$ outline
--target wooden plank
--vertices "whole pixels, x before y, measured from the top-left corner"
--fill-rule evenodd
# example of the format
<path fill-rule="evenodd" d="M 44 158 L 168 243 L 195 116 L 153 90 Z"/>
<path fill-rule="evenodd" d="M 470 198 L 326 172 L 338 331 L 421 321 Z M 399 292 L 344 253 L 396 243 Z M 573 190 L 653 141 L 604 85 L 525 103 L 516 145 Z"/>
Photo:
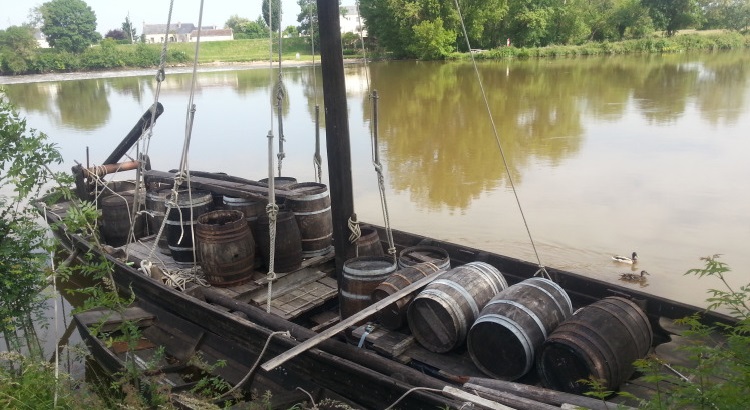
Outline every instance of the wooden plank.
<path fill-rule="evenodd" d="M 449 396 L 460 400 L 469 402 L 491 410 L 514 410 L 514 408 L 506 406 L 502 404 L 477 396 L 451 386 L 446 386 L 442 389 L 444 393 Z"/>
<path fill-rule="evenodd" d="M 388 306 L 402 297 L 426 285 L 444 273 L 446 271 L 437 271 L 407 286 L 357 313 L 345 319 L 328 329 L 298 345 L 284 353 L 268 361 L 261 366 L 265 371 L 269 371 L 279 366 L 288 360 L 315 346 L 350 326 L 373 315 L 378 311 Z"/>
<path fill-rule="evenodd" d="M 155 321 L 155 316 L 139 307 L 130 307 L 121 312 L 117 312 L 110 310 L 103 309 L 99 310 L 93 310 L 76 314 L 76 318 L 83 324 L 87 326 L 100 326 L 100 331 L 109 332 L 116 330 L 124 321 L 131 321 L 137 323 L 139 327 L 150 326 Z"/>
<path fill-rule="evenodd" d="M 562 392 L 531 385 L 507 381 L 492 379 L 481 377 L 471 377 L 463 386 L 470 389 L 476 386 L 480 386 L 503 392 L 514 394 L 514 395 L 529 398 L 538 401 L 557 406 L 567 403 L 574 404 L 586 408 L 594 410 L 605 410 L 617 408 L 615 404 L 585 396 Z"/>
<path fill-rule="evenodd" d="M 250 182 L 246 183 L 239 180 L 227 181 L 211 177 L 206 173 L 201 176 L 195 175 L 191 175 L 190 181 L 192 189 L 202 189 L 229 196 L 267 200 L 268 190 L 268 186 L 256 185 Z M 174 173 L 154 170 L 150 170 L 144 172 L 144 178 L 146 183 L 157 182 L 170 184 L 174 184 Z M 281 187 L 275 187 L 275 195 L 279 198 L 286 198 L 298 195 L 296 192 L 285 189 Z"/>

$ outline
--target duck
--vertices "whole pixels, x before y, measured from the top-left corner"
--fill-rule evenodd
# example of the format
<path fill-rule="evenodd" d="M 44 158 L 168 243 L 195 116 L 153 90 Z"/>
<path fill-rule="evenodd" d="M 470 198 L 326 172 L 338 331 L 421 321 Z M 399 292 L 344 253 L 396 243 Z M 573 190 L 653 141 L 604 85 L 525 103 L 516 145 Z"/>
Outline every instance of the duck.
<path fill-rule="evenodd" d="M 612 260 L 619 263 L 631 264 L 635 264 L 637 261 L 637 253 L 633 251 L 631 257 L 628 257 L 616 255 L 612 256 Z"/>
<path fill-rule="evenodd" d="M 620 276 L 620 280 L 633 283 L 639 282 L 641 283 L 645 283 L 646 279 L 644 275 L 649 275 L 648 271 L 643 270 L 639 273 L 641 274 L 629 273 L 621 273 Z"/>

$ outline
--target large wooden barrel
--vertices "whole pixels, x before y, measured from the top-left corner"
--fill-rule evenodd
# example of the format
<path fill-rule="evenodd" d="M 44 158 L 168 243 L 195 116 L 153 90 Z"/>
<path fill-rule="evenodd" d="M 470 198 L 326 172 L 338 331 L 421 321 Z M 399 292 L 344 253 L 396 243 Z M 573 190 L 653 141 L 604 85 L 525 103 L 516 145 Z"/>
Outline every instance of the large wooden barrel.
<path fill-rule="evenodd" d="M 383 256 L 384 254 L 383 248 L 377 231 L 375 228 L 368 226 L 361 226 L 360 236 L 356 242 L 356 256 Z"/>
<path fill-rule="evenodd" d="M 148 212 L 148 228 L 150 234 L 158 234 L 165 218 L 166 206 L 166 200 L 171 192 L 171 188 L 160 188 L 162 189 L 147 191 L 145 202 L 146 209 Z M 170 253 L 167 240 L 166 227 L 165 228 L 158 240 L 158 247 L 161 252 L 166 254 Z"/>
<path fill-rule="evenodd" d="M 112 194 L 106 197 L 101 201 L 102 211 L 102 215 L 100 231 L 106 243 L 114 247 L 125 245 L 128 241 L 131 225 L 131 219 L 135 204 L 134 192 L 124 192 L 122 193 Z M 144 236 L 146 223 L 142 214 L 136 216 L 132 224 L 134 234 L 136 239 L 140 238 Z"/>
<path fill-rule="evenodd" d="M 309 182 L 287 185 L 288 189 L 296 194 L 287 198 L 285 204 L 287 210 L 293 212 L 299 228 L 302 242 L 302 255 L 306 258 L 327 254 L 332 250 L 332 238 L 333 228 L 331 212 L 331 202 L 326 184 Z"/>
<path fill-rule="evenodd" d="M 360 256 L 348 260 L 344 263 L 343 270 L 340 281 L 339 300 L 341 318 L 347 318 L 358 312 L 373 303 L 371 296 L 376 287 L 393 273 L 397 266 L 392 257 L 382 256 Z"/>
<path fill-rule="evenodd" d="M 493 298 L 482 310 L 478 318 L 470 328 L 467 340 L 467 345 L 470 356 L 477 367 L 485 373 L 495 378 L 506 380 L 514 380 L 526 374 L 534 365 L 535 353 L 547 337 L 559 324 L 572 315 L 572 306 L 569 297 L 562 288 L 550 280 L 542 278 L 530 278 L 505 289 Z"/>
<path fill-rule="evenodd" d="M 446 250 L 442 248 L 434 246 L 418 245 L 415 246 L 404 248 L 399 254 L 398 262 L 399 268 L 403 268 L 425 262 L 430 262 L 435 264 L 439 269 L 450 269 L 450 258 Z"/>
<path fill-rule="evenodd" d="M 195 262 L 194 257 L 193 226 L 201 215 L 213 209 L 213 199 L 210 191 L 181 189 L 177 191 L 177 196 L 175 199 L 171 193 L 167 198 L 168 203 L 171 207 L 167 215 L 166 230 L 168 246 L 175 262 L 186 264 L 191 264 Z"/>
<path fill-rule="evenodd" d="M 254 230 L 257 224 L 258 217 L 262 215 L 266 212 L 266 201 L 256 199 L 227 196 L 223 196 L 223 200 L 224 208 L 228 210 L 237 210 L 243 213 L 251 230 Z"/>
<path fill-rule="evenodd" d="M 428 285 L 417 295 L 408 308 L 407 319 L 412 332 L 418 342 L 427 349 L 439 353 L 447 352 L 463 344 L 466 338 L 469 328 L 479 315 L 482 308 L 498 293 L 507 287 L 507 283 L 501 273 L 494 267 L 484 262 L 472 262 L 452 269 Z"/>
<path fill-rule="evenodd" d="M 294 271 L 301 267 L 302 259 L 301 239 L 299 230 L 293 213 L 286 211 L 282 211 L 277 214 L 276 227 L 276 233 L 274 251 L 274 271 L 281 273 Z M 262 254 L 264 265 L 268 268 L 270 260 L 270 220 L 268 214 L 263 214 L 258 218 L 258 222 L 256 230 L 253 234 L 257 245 L 257 250 Z"/>
<path fill-rule="evenodd" d="M 293 184 L 297 184 L 297 179 L 293 177 L 277 176 L 279 177 L 274 177 L 274 186 L 277 187 L 283 188 Z M 257 181 L 260 183 L 267 186 L 270 178 L 264 178 Z"/>
<path fill-rule="evenodd" d="M 545 386 L 552 389 L 577 394 L 582 394 L 590 390 L 588 385 L 578 383 L 591 377 L 603 382 L 603 390 L 615 390 L 633 374 L 634 370 L 633 362 L 644 357 L 648 352 L 653 340 L 653 333 L 647 316 L 635 303 L 620 297 L 608 297 L 578 310 L 573 316 L 558 326 L 543 344 L 536 359 L 537 369 Z"/>
<path fill-rule="evenodd" d="M 372 295 L 372 299 L 373 303 L 381 300 L 404 288 L 412 283 L 440 270 L 445 270 L 446 266 L 442 268 L 431 262 L 424 262 L 403 268 L 402 268 L 390 275 L 373 290 Z M 380 325 L 388 329 L 395 330 L 401 328 L 406 322 L 406 313 L 409 305 L 414 298 L 413 294 L 405 296 L 381 310 L 376 314 Z"/>
<path fill-rule="evenodd" d="M 237 210 L 216 210 L 204 214 L 199 217 L 195 226 L 195 233 L 199 260 L 205 276 L 209 283 L 216 286 L 228 286 L 240 284 L 249 280 L 252 274 L 255 254 L 255 244 L 249 227 L 242 212 Z"/>

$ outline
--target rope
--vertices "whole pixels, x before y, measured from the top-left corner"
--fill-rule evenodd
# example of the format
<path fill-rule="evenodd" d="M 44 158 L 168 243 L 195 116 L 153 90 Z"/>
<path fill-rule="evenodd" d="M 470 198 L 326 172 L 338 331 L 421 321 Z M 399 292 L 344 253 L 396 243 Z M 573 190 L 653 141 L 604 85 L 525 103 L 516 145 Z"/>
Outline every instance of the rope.
<path fill-rule="evenodd" d="M 410 389 L 401 396 L 393 403 L 384 410 L 389 410 L 393 408 L 402 400 L 408 395 L 415 391 L 429 391 L 431 392 L 442 393 L 442 390 L 432 388 L 422 387 L 415 387 Z"/>
<path fill-rule="evenodd" d="M 268 139 L 268 171 L 269 177 L 268 204 L 265 208 L 269 218 L 269 269 L 267 275 L 268 288 L 267 295 L 266 311 L 270 313 L 271 309 L 272 287 L 272 283 L 277 277 L 274 271 L 275 265 L 276 222 L 279 209 L 275 202 L 275 180 L 273 174 L 273 137 L 273 132 L 269 130 Z"/>
<path fill-rule="evenodd" d="M 275 331 L 271 333 L 266 341 L 264 346 L 255 362 L 243 379 L 238 382 L 234 387 L 221 395 L 215 398 L 214 400 L 218 400 L 230 394 L 237 389 L 246 383 L 251 377 L 255 372 L 263 356 L 269 345 L 272 338 L 277 335 L 283 335 L 287 337 L 291 337 L 290 331 Z"/>
<path fill-rule="evenodd" d="M 471 59 L 485 105 L 494 134 L 497 145 L 500 151 L 504 167 L 520 213 L 540 270 L 544 270 L 544 266 L 542 262 L 531 233 L 530 228 L 522 208 L 521 204 L 509 167 L 502 145 L 498 131 L 494 121 L 486 93 L 478 68 L 474 54 L 471 50 L 471 46 L 458 0 L 454 0 L 461 24 L 462 30 L 471 58 Z"/>
<path fill-rule="evenodd" d="M 313 84 L 315 107 L 315 152 L 313 158 L 314 169 L 316 177 L 316 182 L 321 183 L 322 181 L 322 160 L 320 152 L 320 109 L 318 101 L 317 72 L 315 66 L 315 62 L 314 27 L 312 15 L 312 7 L 310 7 L 308 11 L 309 15 L 311 39 L 312 58 L 313 78 Z"/>
<path fill-rule="evenodd" d="M 388 243 L 388 248 L 387 252 L 396 260 L 396 250 L 390 223 L 389 212 L 387 202 L 384 176 L 383 173 L 383 167 L 380 162 L 378 148 L 378 92 L 374 90 L 371 94 L 373 113 L 373 118 L 371 130 L 372 153 L 373 163 L 377 176 L 380 199 L 384 222 L 384 226 Z"/>
<path fill-rule="evenodd" d="M 349 237 L 350 244 L 355 244 L 361 236 L 361 229 L 355 213 L 349 219 L 347 223 L 349 229 L 351 233 Z M 358 247 L 355 246 L 355 257 L 358 257 Z"/>

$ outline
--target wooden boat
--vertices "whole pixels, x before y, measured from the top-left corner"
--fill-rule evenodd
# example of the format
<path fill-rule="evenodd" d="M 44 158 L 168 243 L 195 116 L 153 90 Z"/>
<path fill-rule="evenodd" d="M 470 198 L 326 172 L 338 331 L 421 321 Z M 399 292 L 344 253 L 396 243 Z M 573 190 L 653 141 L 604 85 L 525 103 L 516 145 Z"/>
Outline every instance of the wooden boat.
<path fill-rule="evenodd" d="M 318 402 L 322 398 L 331 398 L 346 404 L 346 399 L 328 391 L 323 391 L 313 384 L 289 375 L 250 373 L 255 359 L 251 353 L 240 347 L 234 346 L 225 338 L 207 330 L 196 323 L 165 311 L 141 300 L 120 311 L 99 308 L 75 314 L 74 319 L 78 331 L 97 363 L 108 374 L 114 377 L 127 377 L 128 372 L 137 378 L 137 388 L 146 395 L 160 394 L 169 399 L 176 408 L 194 408 L 201 403 L 211 402 L 221 408 L 267 397 L 270 408 L 289 408 L 314 396 Z M 227 391 L 247 377 L 249 373 L 252 381 L 253 392 L 238 389 L 234 392 Z M 128 340 L 122 337 L 125 322 L 139 330 L 136 340 Z M 209 380 L 213 382 L 208 389 L 198 384 Z M 207 389 L 201 394 L 196 393 L 195 389 Z M 215 385 L 224 385 L 220 390 Z"/>
<path fill-rule="evenodd" d="M 415 327 L 392 330 L 379 327 L 374 313 L 446 272 L 440 268 L 357 313 L 339 314 L 352 300 L 348 295 L 354 290 L 367 297 L 366 284 L 347 282 L 346 265 L 356 254 L 357 244 L 348 242 L 347 222 L 353 213 L 347 120 L 344 94 L 343 71 L 338 30 L 338 7 L 332 2 L 318 1 L 320 21 L 330 21 L 331 25 L 321 24 L 321 46 L 325 94 L 333 250 L 324 249 L 318 254 L 310 255 L 270 281 L 264 270 L 252 269 L 244 276 L 225 275 L 216 286 L 190 285 L 178 290 L 165 275 L 184 266 L 173 254 L 154 257 L 157 238 L 150 236 L 115 246 L 97 246 L 93 238 L 67 231 L 60 223 L 75 201 L 60 201 L 48 206 L 44 213 L 55 234 L 70 248 L 111 262 L 114 282 L 124 291 L 133 292 L 140 302 L 196 327 L 209 338 L 221 338 L 227 349 L 237 349 L 257 359 L 268 341 L 259 375 L 269 377 L 275 373 L 287 374 L 329 390 L 365 408 L 382 408 L 395 403 L 404 408 L 459 408 L 466 400 L 487 405 L 484 399 L 516 408 L 543 408 L 567 402 L 600 409 L 604 402 L 538 387 L 540 372 L 532 370 L 513 382 L 490 379 L 475 363 L 463 341 L 441 353 L 427 347 L 415 337 Z M 563 289 L 573 308 L 587 307 L 613 296 L 623 303 L 637 306 L 653 334 L 646 349 L 670 344 L 669 320 L 694 314 L 699 308 L 554 268 L 545 268 L 551 282 Z M 541 268 L 533 263 L 396 230 L 363 224 L 377 234 L 374 248 L 387 249 L 392 238 L 397 253 L 417 246 L 441 249 L 448 256 L 451 266 L 459 267 L 478 262 L 499 271 L 508 285 L 516 285 L 536 276 Z M 190 172 L 190 188 L 222 196 L 264 201 L 273 196 L 278 201 L 299 198 L 299 191 L 217 173 Z M 139 163 L 116 164 L 152 118 L 149 110 L 103 165 L 92 170 L 74 166 L 79 197 L 89 200 L 92 182 L 97 174 L 137 167 Z M 142 170 L 143 186 L 151 188 L 174 184 L 175 172 Z M 654 388 L 637 376 L 618 387 L 641 398 L 649 396 Z M 443 326 L 445 319 L 427 311 L 427 333 Z M 732 322 L 730 318 L 707 312 L 706 321 Z M 612 329 L 602 329 L 601 339 L 618 339 L 618 335 L 606 334 Z M 546 365 L 552 367 L 565 356 L 557 353 Z M 274 332 L 288 331 L 291 337 L 271 337 Z M 174 189 L 188 186 L 184 181 Z"/>

